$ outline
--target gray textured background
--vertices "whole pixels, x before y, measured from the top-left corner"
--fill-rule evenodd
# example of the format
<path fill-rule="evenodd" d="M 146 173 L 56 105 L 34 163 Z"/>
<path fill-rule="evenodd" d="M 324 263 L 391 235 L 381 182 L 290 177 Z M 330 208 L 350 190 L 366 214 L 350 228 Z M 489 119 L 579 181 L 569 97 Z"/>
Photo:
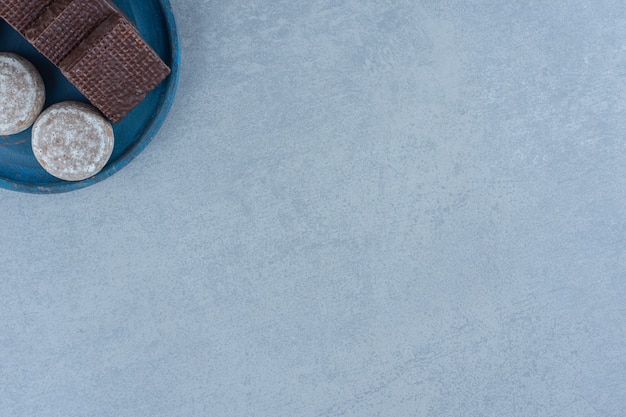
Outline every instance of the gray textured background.
<path fill-rule="evenodd" d="M 626 416 L 626 2 L 595 0 L 509 2 L 504 0 L 188 1 L 173 1 L 182 38 L 183 70 L 178 99 L 160 134 L 137 160 L 104 183 L 65 195 L 35 196 L 0 190 L 1 234 L 0 267 L 0 416 L 165 416 L 385 416 Z"/>

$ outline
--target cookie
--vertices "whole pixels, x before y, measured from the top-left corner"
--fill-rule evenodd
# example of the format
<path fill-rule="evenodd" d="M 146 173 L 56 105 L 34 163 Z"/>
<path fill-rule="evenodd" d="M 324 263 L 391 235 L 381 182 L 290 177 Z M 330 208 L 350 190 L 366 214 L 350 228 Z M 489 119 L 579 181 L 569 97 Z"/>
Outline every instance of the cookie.
<path fill-rule="evenodd" d="M 114 145 L 114 134 L 111 124 L 92 106 L 82 103 L 69 101 L 56 104 L 45 110 L 35 122 L 32 133 L 32 147 L 34 155 L 44 169 L 53 176 L 68 181 L 79 181 L 94 176 L 104 168 L 112 153 Z"/>
<path fill-rule="evenodd" d="M 45 101 L 45 89 L 43 81 L 37 70 L 29 61 L 22 57 L 11 53 L 0 53 L 0 135 L 12 135 L 23 131 L 29 128 L 40 114 Z"/>

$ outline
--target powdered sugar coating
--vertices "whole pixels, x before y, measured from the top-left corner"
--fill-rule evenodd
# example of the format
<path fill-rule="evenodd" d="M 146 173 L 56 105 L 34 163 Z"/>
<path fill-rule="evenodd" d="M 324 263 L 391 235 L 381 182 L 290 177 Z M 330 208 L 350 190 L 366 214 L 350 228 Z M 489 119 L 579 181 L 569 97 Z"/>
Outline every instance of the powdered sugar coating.
<path fill-rule="evenodd" d="M 93 107 L 83 103 L 75 102 L 64 102 L 53 105 L 42 113 L 33 126 L 32 143 L 32 148 L 36 158 L 45 170 L 55 177 L 69 181 L 78 181 L 91 177 L 102 170 L 111 156 L 114 144 L 114 134 L 111 124 Z"/>
<path fill-rule="evenodd" d="M 45 99 L 45 88 L 42 78 L 34 66 L 28 61 L 22 57 L 11 53 L 0 53 L 0 135 L 10 135 L 18 133 L 30 127 L 39 115 L 43 107 Z"/>

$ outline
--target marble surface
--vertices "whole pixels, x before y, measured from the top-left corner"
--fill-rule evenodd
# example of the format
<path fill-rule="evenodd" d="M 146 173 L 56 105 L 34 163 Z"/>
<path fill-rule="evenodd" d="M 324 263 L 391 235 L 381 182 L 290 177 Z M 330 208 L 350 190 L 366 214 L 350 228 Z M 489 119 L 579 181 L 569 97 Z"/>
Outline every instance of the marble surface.
<path fill-rule="evenodd" d="M 535 1 L 469 0 L 251 1 L 173 0 L 182 39 L 183 65 L 179 95 L 165 126 L 143 154 L 112 178 L 86 189 L 64 195 L 34 196 L 0 189 L 2 249 L 0 253 L 0 416 L 23 416 L 299 416 L 408 416 L 625 416 L 626 406 L 626 2 L 609 0 Z"/>

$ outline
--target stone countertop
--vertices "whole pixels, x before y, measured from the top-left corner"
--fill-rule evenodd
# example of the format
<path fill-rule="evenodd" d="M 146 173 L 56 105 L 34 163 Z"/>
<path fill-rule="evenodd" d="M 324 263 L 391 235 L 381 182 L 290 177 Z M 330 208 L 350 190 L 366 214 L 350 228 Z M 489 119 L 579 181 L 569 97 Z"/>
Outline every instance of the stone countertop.
<path fill-rule="evenodd" d="M 2 249 L 0 253 L 0 416 L 213 416 L 384 417 L 445 416 L 623 416 L 626 409 L 626 2 L 609 0 L 548 2 L 371 0 L 338 2 L 173 0 L 184 53 L 180 89 L 173 109 L 158 136 L 134 162 L 106 181 L 70 194 L 39 196 L 0 190 Z"/>

